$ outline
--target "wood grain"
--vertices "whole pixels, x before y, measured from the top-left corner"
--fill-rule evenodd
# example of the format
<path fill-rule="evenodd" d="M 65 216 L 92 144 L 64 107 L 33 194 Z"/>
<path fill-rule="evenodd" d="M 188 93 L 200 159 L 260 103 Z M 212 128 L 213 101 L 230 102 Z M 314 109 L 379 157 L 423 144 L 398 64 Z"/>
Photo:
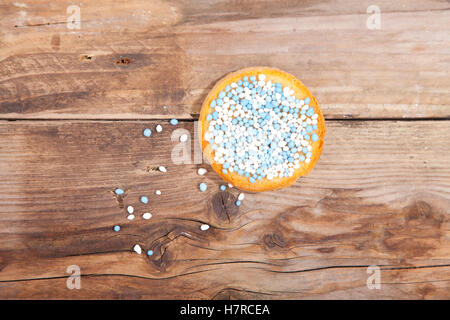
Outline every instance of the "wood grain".
<path fill-rule="evenodd" d="M 191 1 L 133 0 L 117 3 L 110 1 L 80 1 L 81 25 L 80 30 L 67 28 L 67 1 L 57 0 L 46 6 L 35 0 L 22 2 L 7 0 L 0 7 L 0 119 L 157 119 L 175 116 L 185 119 L 195 119 L 206 94 L 215 82 L 227 73 L 247 66 L 264 65 L 279 68 L 298 76 L 319 100 L 326 119 L 363 118 L 450 118 L 449 35 L 450 6 L 448 1 L 416 0 L 403 3 L 384 0 L 376 1 L 381 10 L 381 30 L 367 30 L 367 7 L 374 1 L 263 0 Z"/>
<path fill-rule="evenodd" d="M 316 168 L 288 189 L 260 194 L 247 194 L 242 206 L 231 215 L 223 215 L 212 203 L 221 181 L 211 170 L 203 177 L 196 175 L 197 168 L 208 164 L 174 164 L 170 162 L 172 150 L 178 143 L 170 140 L 175 128 L 164 121 L 0 121 L 0 275 L 0 298 L 144 298 L 253 299 L 353 298 L 448 299 L 450 290 L 450 158 L 449 121 L 328 121 L 324 152 Z M 66 268 L 71 265 L 79 265 L 82 273 L 82 290 L 68 290 Z M 381 290 L 369 290 L 366 285 L 369 265 L 381 266 Z M 146 127 L 153 128 L 158 123 L 163 124 L 163 132 L 146 139 L 141 132 Z M 138 255 L 131 250 L 136 243 L 155 252 L 153 256 Z M 124 207 L 133 204 L 137 213 L 135 221 L 127 221 Z M 184 120 L 176 129 L 185 129 L 194 137 L 194 122 Z M 119 186 L 126 190 L 124 198 L 117 198 L 112 191 Z M 197 185 L 203 181 L 208 183 L 208 192 L 200 193 Z M 153 218 L 146 222 L 139 215 L 146 211 L 153 212 Z M 144 194 L 150 197 L 149 205 L 140 204 L 139 197 Z M 159 165 L 168 166 L 167 174 L 154 170 Z M 199 229 L 203 222 L 212 226 L 207 232 Z M 111 230 L 117 223 L 123 227 L 118 234 Z M 235 197 L 239 192 L 234 188 L 225 191 Z M 162 196 L 153 195 L 156 189 L 162 190 Z"/>

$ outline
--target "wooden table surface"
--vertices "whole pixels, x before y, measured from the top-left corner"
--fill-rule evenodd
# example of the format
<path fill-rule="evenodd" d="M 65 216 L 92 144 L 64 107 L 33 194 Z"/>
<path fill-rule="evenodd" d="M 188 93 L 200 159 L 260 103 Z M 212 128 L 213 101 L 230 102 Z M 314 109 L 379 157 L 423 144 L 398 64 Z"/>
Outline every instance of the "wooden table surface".
<path fill-rule="evenodd" d="M 5 0 L 0 5 L 0 298 L 214 299 L 450 299 L 450 2 L 433 0 L 388 1 L 244 0 L 178 0 L 78 1 L 80 22 L 69 17 L 78 11 L 67 1 Z M 247 195 L 237 213 L 226 203 L 229 217 L 215 206 L 221 181 L 206 163 L 174 164 L 170 155 L 177 146 L 168 118 L 177 118 L 192 137 L 202 101 L 215 82 L 228 72 L 254 65 L 274 66 L 298 76 L 317 98 L 326 118 L 327 132 L 323 154 L 313 172 L 285 190 Z M 75 265 L 81 269 L 81 289 L 67 289 L 68 267 Z M 380 289 L 369 289 L 367 282 L 372 273 L 368 266 L 379 266 Z M 380 29 L 367 28 L 373 18 L 370 6 L 375 4 L 380 10 Z M 145 139 L 141 130 L 161 124 L 164 130 Z M 139 255 L 131 250 L 135 244 L 154 251 L 154 256 Z M 126 220 L 126 205 L 133 205 L 137 213 L 133 221 Z M 126 189 L 125 197 L 116 197 L 112 191 L 118 186 Z M 201 194 L 197 185 L 205 180 L 209 190 Z M 201 166 L 210 170 L 203 178 L 196 173 Z M 149 195 L 149 205 L 139 203 L 140 195 Z M 154 218 L 143 221 L 141 214 L 148 210 Z M 161 165 L 167 166 L 167 174 L 154 169 Z M 206 231 L 199 230 L 202 223 L 212 226 Z M 235 197 L 239 191 L 234 188 L 226 191 Z M 121 232 L 113 232 L 113 225 L 121 225 Z M 191 151 L 198 158 L 193 141 Z"/>

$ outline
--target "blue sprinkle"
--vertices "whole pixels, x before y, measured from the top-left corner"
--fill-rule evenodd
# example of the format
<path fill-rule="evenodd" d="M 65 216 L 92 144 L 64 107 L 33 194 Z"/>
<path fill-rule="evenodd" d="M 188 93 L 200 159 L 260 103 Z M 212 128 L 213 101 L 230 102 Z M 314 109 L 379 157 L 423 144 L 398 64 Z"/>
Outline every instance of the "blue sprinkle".
<path fill-rule="evenodd" d="M 178 120 L 176 119 L 171 119 L 170 122 L 170 124 L 175 126 L 176 125 L 178 124 Z"/>
<path fill-rule="evenodd" d="M 124 190 L 120 188 L 117 188 L 116 187 L 115 192 L 117 195 L 122 195 L 124 192 Z"/>
<path fill-rule="evenodd" d="M 119 232 L 121 228 L 119 228 L 121 227 L 117 225 L 116 226 L 115 225 L 113 229 L 115 232 Z"/>
<path fill-rule="evenodd" d="M 153 255 L 153 251 L 152 250 L 148 250 L 147 253 L 148 256 L 152 256 Z"/>
<path fill-rule="evenodd" d="M 306 155 L 307 158 L 311 158 L 312 154 L 311 152 L 308 152 Z"/>
<path fill-rule="evenodd" d="M 212 115 L 210 114 L 208 114 L 206 118 L 207 121 L 211 121 L 212 119 Z"/>
<path fill-rule="evenodd" d="M 302 155 L 304 154 L 300 155 L 299 159 L 300 161 L 304 161 L 306 159 L 304 155 Z"/>
<path fill-rule="evenodd" d="M 311 137 L 312 141 L 318 141 L 319 137 L 316 133 L 313 133 Z"/>
<path fill-rule="evenodd" d="M 151 129 L 147 128 L 143 131 L 143 135 L 147 137 L 150 137 L 152 132 Z"/>
<path fill-rule="evenodd" d="M 226 190 L 226 186 L 225 185 L 221 185 L 220 188 L 221 191 L 225 191 Z"/>
<path fill-rule="evenodd" d="M 199 187 L 200 189 L 200 191 L 205 192 L 207 189 L 207 184 L 205 183 L 200 183 Z"/>
<path fill-rule="evenodd" d="M 237 205 L 235 206 L 240 206 L 241 205 L 241 201 L 239 200 L 237 200 L 235 204 Z"/>
<path fill-rule="evenodd" d="M 255 181 L 256 181 L 254 177 L 250 177 L 249 180 L 251 183 L 255 183 Z"/>
<path fill-rule="evenodd" d="M 145 204 L 149 203 L 148 202 L 148 197 L 144 196 L 141 196 L 140 201 Z"/>
<path fill-rule="evenodd" d="M 230 85 L 227 85 L 225 89 L 227 92 L 231 90 L 231 89 Z"/>
<path fill-rule="evenodd" d="M 311 103 L 310 102 L 310 98 L 308 97 L 307 97 L 304 99 L 304 103 L 307 104 Z"/>
<path fill-rule="evenodd" d="M 210 104 L 211 109 L 212 108 L 215 108 L 216 104 L 216 101 L 214 100 L 212 100 Z"/>
<path fill-rule="evenodd" d="M 224 98 L 226 94 L 225 92 L 221 91 L 219 94 L 219 98 Z"/>
<path fill-rule="evenodd" d="M 228 170 L 224 168 L 223 167 L 222 172 L 225 174 L 229 173 L 228 172 Z"/>

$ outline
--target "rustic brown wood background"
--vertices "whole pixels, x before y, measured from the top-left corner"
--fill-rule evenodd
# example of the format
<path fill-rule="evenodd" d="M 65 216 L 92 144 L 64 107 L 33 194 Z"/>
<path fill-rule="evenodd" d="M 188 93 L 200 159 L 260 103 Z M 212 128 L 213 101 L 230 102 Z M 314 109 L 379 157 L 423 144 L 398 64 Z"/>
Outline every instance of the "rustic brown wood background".
<path fill-rule="evenodd" d="M 441 0 L 380 1 L 256 0 L 174 0 L 80 1 L 81 29 L 67 29 L 67 1 L 6 0 L 0 4 L 0 298 L 85 298 L 212 299 L 216 298 L 259 299 L 381 299 L 450 299 L 450 2 Z M 255 65 L 276 66 L 299 77 L 319 100 L 328 124 L 324 152 L 314 171 L 286 190 L 247 195 L 242 207 L 227 220 L 211 204 L 221 182 L 213 171 L 198 177 L 199 164 L 175 165 L 169 160 L 174 143 L 168 119 L 175 117 L 192 134 L 202 101 L 214 82 L 232 70 Z M 367 6 L 376 4 L 381 10 L 381 30 L 367 29 Z M 80 290 L 66 288 L 69 265 L 79 265 L 82 274 Z M 381 289 L 368 289 L 366 283 L 370 264 L 381 267 Z M 142 129 L 162 124 L 164 131 L 149 138 L 142 137 Z M 132 204 L 138 213 L 135 221 L 127 221 L 123 205 Z M 131 251 L 135 243 L 156 252 L 151 258 Z M 126 189 L 126 196 L 119 200 L 112 192 L 118 185 Z M 150 205 L 139 204 L 139 195 L 149 195 Z M 154 214 L 148 222 L 139 216 L 146 209 Z M 209 191 L 200 193 L 197 184 L 206 180 Z M 165 175 L 153 169 L 160 165 L 168 166 Z M 199 229 L 204 222 L 212 226 L 207 232 Z M 123 227 L 118 234 L 111 230 L 117 223 Z M 153 195 L 156 189 L 163 191 L 160 197 Z"/>

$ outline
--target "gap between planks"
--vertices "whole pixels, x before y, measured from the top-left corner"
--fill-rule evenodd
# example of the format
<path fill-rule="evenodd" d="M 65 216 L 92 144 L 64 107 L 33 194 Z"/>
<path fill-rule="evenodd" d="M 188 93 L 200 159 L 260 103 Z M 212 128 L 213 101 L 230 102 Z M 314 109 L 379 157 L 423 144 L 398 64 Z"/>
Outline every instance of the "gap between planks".
<path fill-rule="evenodd" d="M 125 119 L 127 118 L 119 119 L 91 118 L 19 118 L 15 119 L 7 118 L 0 118 L 0 121 L 12 122 L 17 121 L 25 122 L 30 121 L 36 122 L 41 121 L 49 121 L 53 122 L 60 121 L 69 122 L 73 121 L 92 122 L 138 122 L 161 121 L 166 121 L 176 117 L 178 121 L 187 122 L 193 122 L 198 121 L 198 117 L 196 118 L 182 118 L 174 116 L 175 117 L 159 118 L 153 118 Z M 341 121 L 356 122 L 381 121 L 385 122 L 396 121 L 408 122 L 431 121 L 449 121 L 450 117 L 425 117 L 421 118 L 337 118 L 325 119 L 326 122 L 343 122 Z"/>

